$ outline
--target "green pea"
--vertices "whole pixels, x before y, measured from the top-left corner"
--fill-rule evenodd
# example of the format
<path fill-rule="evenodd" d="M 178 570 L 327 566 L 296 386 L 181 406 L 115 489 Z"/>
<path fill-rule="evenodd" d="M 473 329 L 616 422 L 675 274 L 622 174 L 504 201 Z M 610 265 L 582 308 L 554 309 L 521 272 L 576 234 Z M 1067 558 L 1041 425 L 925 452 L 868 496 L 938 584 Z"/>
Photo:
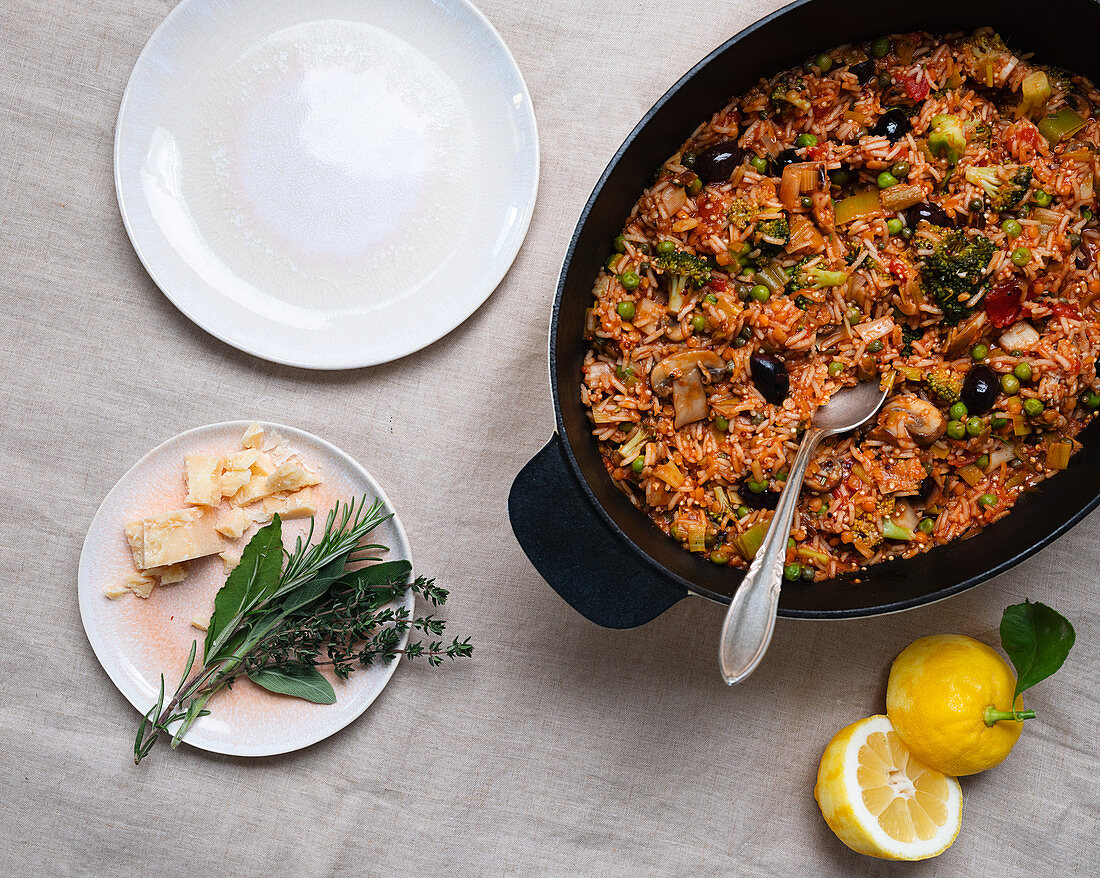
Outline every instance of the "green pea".
<path fill-rule="evenodd" d="M 829 172 L 829 176 L 832 183 L 838 186 L 843 186 L 849 183 L 851 179 L 851 173 L 846 169 L 841 168 Z"/>
<path fill-rule="evenodd" d="M 997 496 L 987 493 L 979 496 L 977 500 L 978 504 L 984 508 L 987 508 L 995 505 L 999 502 Z"/>
<path fill-rule="evenodd" d="M 744 505 L 741 505 L 736 509 L 735 513 L 738 518 L 741 519 L 745 518 L 751 512 L 750 508 Z"/>
<path fill-rule="evenodd" d="M 767 482 L 763 481 L 748 480 L 747 485 L 750 492 L 755 493 L 762 493 L 767 487 Z"/>
<path fill-rule="evenodd" d="M 880 87 L 884 89 L 888 88 L 893 84 L 892 74 L 885 72 L 878 76 L 877 81 Z"/>
<path fill-rule="evenodd" d="M 824 53 L 817 56 L 814 60 L 814 64 L 824 73 L 828 73 L 833 65 L 833 61 L 830 55 Z"/>
<path fill-rule="evenodd" d="M 706 318 L 701 314 L 694 314 L 691 320 L 691 325 L 694 332 L 698 333 L 703 331 L 706 326 Z"/>
<path fill-rule="evenodd" d="M 886 224 L 889 235 L 894 236 L 899 235 L 904 227 L 902 221 L 897 218 L 890 218 Z"/>
<path fill-rule="evenodd" d="M 966 420 L 965 426 L 967 434 L 973 437 L 980 436 L 984 430 L 984 423 L 980 417 L 972 416 Z"/>
<path fill-rule="evenodd" d="M 673 254 L 676 250 L 676 246 L 675 242 L 668 240 L 661 240 L 656 246 L 656 251 L 658 255 L 667 256 Z"/>
<path fill-rule="evenodd" d="M 867 345 L 867 351 L 871 353 L 876 353 L 881 352 L 884 348 L 884 343 L 880 340 L 876 340 Z"/>
<path fill-rule="evenodd" d="M 974 197 L 968 203 L 968 208 L 970 212 L 979 212 L 983 211 L 985 206 L 984 201 L 980 198 Z"/>
<path fill-rule="evenodd" d="M 995 415 L 991 420 L 991 426 L 996 429 L 1000 429 L 1004 427 L 1008 424 L 1008 420 L 1006 417 Z"/>
<path fill-rule="evenodd" d="M 952 439 L 962 439 L 966 433 L 965 425 L 960 420 L 952 420 L 947 423 L 946 432 L 947 436 Z"/>
<path fill-rule="evenodd" d="M 703 301 L 709 304 L 716 304 L 718 300 L 716 295 L 709 293 L 703 297 Z"/>
<path fill-rule="evenodd" d="M 1071 251 L 1075 250 L 1080 247 L 1082 239 L 1080 234 L 1073 232 L 1067 233 L 1067 243 L 1069 244 Z"/>
<path fill-rule="evenodd" d="M 803 565 L 800 579 L 805 582 L 812 582 L 816 578 L 816 574 L 813 568 L 808 565 Z"/>
<path fill-rule="evenodd" d="M 1014 395 L 1018 393 L 1020 389 L 1020 381 L 1015 375 L 1008 373 L 1001 377 L 1001 386 L 1005 393 L 1009 395 Z"/>
<path fill-rule="evenodd" d="M 813 133 L 802 133 L 797 136 L 795 140 L 795 146 L 799 148 L 803 148 L 815 146 L 818 144 L 818 139 Z"/>
<path fill-rule="evenodd" d="M 752 337 L 753 331 L 751 326 L 746 324 L 742 328 L 739 334 L 739 337 L 745 340 L 751 339 Z"/>
<path fill-rule="evenodd" d="M 697 158 L 696 154 L 692 152 L 684 152 L 681 158 L 681 164 L 685 167 L 692 168 L 696 162 Z"/>
<path fill-rule="evenodd" d="M 770 299 L 771 293 L 770 289 L 766 286 L 762 284 L 757 284 L 752 287 L 750 291 L 750 296 L 755 300 L 762 303 L 766 302 Z"/>
<path fill-rule="evenodd" d="M 977 362 L 981 362 L 987 358 L 989 353 L 989 349 L 987 345 L 979 343 L 973 346 L 971 350 L 972 359 Z"/>
<path fill-rule="evenodd" d="M 632 461 L 631 468 L 635 474 L 641 474 L 645 465 L 644 457 L 638 456 Z"/>
<path fill-rule="evenodd" d="M 729 425 L 729 420 L 720 415 L 715 417 L 715 425 L 718 430 L 722 432 L 728 431 Z"/>
<path fill-rule="evenodd" d="M 955 420 L 965 420 L 968 414 L 967 406 L 963 402 L 959 401 L 951 405 L 949 409 L 949 417 Z"/>
<path fill-rule="evenodd" d="M 636 308 L 634 303 L 630 301 L 622 301 L 616 307 L 616 313 L 624 320 L 632 320 L 634 317 L 636 312 Z"/>
<path fill-rule="evenodd" d="M 980 469 L 984 470 L 988 470 L 990 463 L 990 458 L 988 454 L 984 454 L 979 457 L 975 463 Z"/>
<path fill-rule="evenodd" d="M 787 470 L 783 469 L 778 472 L 775 477 L 777 481 L 781 482 L 785 482 L 788 478 L 789 474 Z"/>
<path fill-rule="evenodd" d="M 789 581 L 796 581 L 801 577 L 802 571 L 802 564 L 795 562 L 784 566 L 784 578 Z"/>
<path fill-rule="evenodd" d="M 879 189 L 886 189 L 897 185 L 899 181 L 893 174 L 887 171 L 882 171 L 877 178 L 877 184 Z"/>
<path fill-rule="evenodd" d="M 1009 238 L 1013 239 L 1019 236 L 1022 232 L 1022 226 L 1017 220 L 1009 218 L 1002 223 L 1002 229 Z"/>
<path fill-rule="evenodd" d="M 728 563 L 729 559 L 729 555 L 725 552 L 718 550 L 711 552 L 710 557 L 711 562 L 717 565 L 724 565 Z"/>
<path fill-rule="evenodd" d="M 901 231 L 901 235 L 902 239 L 907 241 L 911 239 L 913 235 L 913 230 L 908 227 L 904 227 Z"/>
<path fill-rule="evenodd" d="M 619 235 L 614 240 L 614 249 L 620 253 L 626 253 L 627 240 L 624 235 Z"/>
<path fill-rule="evenodd" d="M 880 37 L 872 41 L 870 48 L 872 55 L 877 58 L 883 58 L 890 52 L 892 47 L 891 42 L 887 37 Z"/>
<path fill-rule="evenodd" d="M 1033 202 L 1040 207 L 1046 207 L 1050 206 L 1053 200 L 1053 196 L 1049 193 L 1043 190 L 1039 190 L 1034 193 L 1032 200 Z"/>
<path fill-rule="evenodd" d="M 813 205 L 813 199 L 809 196 L 800 196 L 800 204 L 802 208 L 807 209 L 811 208 Z"/>
<path fill-rule="evenodd" d="M 842 373 L 844 369 L 844 365 L 838 361 L 833 361 L 829 363 L 828 370 L 828 375 L 831 377 L 836 377 Z"/>
<path fill-rule="evenodd" d="M 1045 408 L 1044 404 L 1037 398 L 1027 398 L 1023 404 L 1023 409 L 1028 416 L 1035 417 L 1041 414 Z"/>
<path fill-rule="evenodd" d="M 1100 408 L 1100 395 L 1090 391 L 1082 395 L 1082 401 L 1085 406 L 1093 410 Z"/>
<path fill-rule="evenodd" d="M 793 537 L 789 537 L 787 541 L 787 549 L 794 549 L 797 544 Z"/>
<path fill-rule="evenodd" d="M 1080 212 L 1081 218 L 1087 221 L 1091 220 L 1093 216 L 1093 211 L 1087 207 L 1081 207 Z"/>
<path fill-rule="evenodd" d="M 768 160 L 764 157 L 759 155 L 755 155 L 751 157 L 749 162 L 751 167 L 759 173 L 763 174 L 767 172 L 768 166 Z"/>
<path fill-rule="evenodd" d="M 1016 365 L 1014 369 L 1015 376 L 1022 381 L 1030 381 L 1033 375 L 1033 370 L 1031 365 L 1026 362 L 1021 362 Z"/>
<path fill-rule="evenodd" d="M 625 271 L 620 277 L 620 282 L 625 289 L 630 290 L 636 289 L 640 283 L 640 277 L 635 271 Z M 633 316 L 634 306 L 631 304 L 630 311 Z M 632 319 L 632 317 L 627 319 Z"/>
<path fill-rule="evenodd" d="M 918 530 L 927 535 L 932 534 L 935 526 L 935 520 L 929 517 L 924 517 L 918 524 Z"/>
<path fill-rule="evenodd" d="M 1030 205 L 1025 203 L 1018 206 L 1016 210 L 1017 216 L 1020 218 L 1025 218 L 1029 217 L 1032 209 Z"/>
<path fill-rule="evenodd" d="M 847 311 L 845 316 L 850 324 L 856 324 L 861 320 L 863 315 L 861 310 L 856 307 L 850 307 Z"/>
<path fill-rule="evenodd" d="M 686 189 L 689 195 L 694 196 L 698 195 L 701 191 L 703 187 L 703 181 L 696 175 L 687 186 Z"/>
<path fill-rule="evenodd" d="M 891 171 L 892 174 L 899 179 L 908 177 L 911 167 L 909 162 L 904 160 L 896 163 L 892 166 Z"/>
<path fill-rule="evenodd" d="M 1031 260 L 1031 251 L 1026 247 L 1017 247 L 1012 253 L 1010 258 L 1013 264 L 1019 267 L 1026 266 Z"/>

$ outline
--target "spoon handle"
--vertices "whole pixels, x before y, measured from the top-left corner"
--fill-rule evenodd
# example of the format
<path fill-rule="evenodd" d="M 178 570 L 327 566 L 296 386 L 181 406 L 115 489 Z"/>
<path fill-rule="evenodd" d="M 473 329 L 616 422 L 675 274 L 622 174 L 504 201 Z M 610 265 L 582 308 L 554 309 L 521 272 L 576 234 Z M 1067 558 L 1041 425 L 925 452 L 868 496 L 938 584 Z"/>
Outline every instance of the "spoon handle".
<path fill-rule="evenodd" d="M 721 673 L 727 684 L 732 686 L 748 677 L 761 661 L 772 638 L 781 586 L 788 539 L 806 470 L 814 450 L 826 431 L 819 429 L 809 429 L 805 434 L 790 471 L 765 537 L 747 573 L 734 594 L 722 628 L 719 655 Z"/>

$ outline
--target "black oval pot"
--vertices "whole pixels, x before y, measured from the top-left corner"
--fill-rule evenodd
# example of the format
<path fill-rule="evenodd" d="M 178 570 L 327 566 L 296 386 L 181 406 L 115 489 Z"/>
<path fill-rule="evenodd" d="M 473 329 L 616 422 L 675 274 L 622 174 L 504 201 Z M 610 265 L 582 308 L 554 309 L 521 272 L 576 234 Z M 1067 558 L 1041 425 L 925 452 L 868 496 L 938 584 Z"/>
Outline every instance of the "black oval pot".
<path fill-rule="evenodd" d="M 557 433 L 515 478 L 509 497 L 510 522 L 521 545 L 542 576 L 572 607 L 597 624 L 618 629 L 644 624 L 690 593 L 728 604 L 743 575 L 739 569 L 719 567 L 684 550 L 658 530 L 613 484 L 602 464 L 579 393 L 584 352 L 583 324 L 595 277 L 633 205 L 659 165 L 681 145 L 699 123 L 757 81 L 834 45 L 871 39 L 883 33 L 916 30 L 943 32 L 992 25 L 1013 45 L 1035 52 L 1038 59 L 1100 80 L 1100 53 L 1095 52 L 1095 37 L 1100 31 L 1100 4 L 1095 0 L 1052 0 L 1037 15 L 1035 5 L 1007 0 L 925 0 L 913 5 L 858 1 L 801 0 L 752 25 L 712 52 L 676 83 L 641 120 L 611 161 L 585 205 L 565 258 L 552 313 L 549 360 Z M 1083 433 L 1084 449 L 1072 459 L 1069 470 L 1050 479 L 1005 517 L 973 538 L 949 544 L 912 559 L 879 564 L 862 573 L 814 583 L 784 585 L 779 610 L 781 616 L 801 618 L 844 618 L 900 611 L 954 595 L 1007 570 L 1067 531 L 1100 502 L 1100 428 L 1095 422 Z"/>

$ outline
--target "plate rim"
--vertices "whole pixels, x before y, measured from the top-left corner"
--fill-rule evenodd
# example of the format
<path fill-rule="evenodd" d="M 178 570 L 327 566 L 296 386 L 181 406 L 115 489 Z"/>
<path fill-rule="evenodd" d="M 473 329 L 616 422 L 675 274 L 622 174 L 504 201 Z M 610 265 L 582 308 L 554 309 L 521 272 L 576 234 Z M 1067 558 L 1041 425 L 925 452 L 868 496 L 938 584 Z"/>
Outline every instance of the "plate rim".
<path fill-rule="evenodd" d="M 89 541 L 104 511 L 104 507 L 125 480 L 170 444 L 210 430 L 237 427 L 243 430 L 254 422 L 288 437 L 296 434 L 317 443 L 327 451 L 345 459 L 356 472 L 363 477 L 390 513 L 398 536 L 398 548 L 409 562 L 413 563 L 412 553 L 407 534 L 396 509 L 380 485 L 362 464 L 334 444 L 306 430 L 272 421 L 229 420 L 192 427 L 166 439 L 147 452 L 121 475 L 101 501 L 90 521 L 81 548 L 77 576 L 78 605 L 84 632 L 103 671 L 122 696 L 142 715 L 147 711 L 117 679 L 105 660 L 107 644 L 90 624 L 92 594 L 90 588 L 88 566 Z M 279 755 L 307 748 L 338 733 L 363 715 L 385 689 L 401 662 L 397 659 L 389 663 L 377 691 L 357 711 L 353 711 L 335 727 L 320 734 L 307 734 L 289 744 L 277 744 L 245 748 L 191 740 L 191 734 L 185 735 L 182 742 L 202 751 L 240 757 L 258 757 Z M 407 630 L 400 639 L 400 648 L 404 647 L 409 637 Z M 415 603 L 415 597 L 410 594 L 407 599 Z"/>
<path fill-rule="evenodd" d="M 426 348 L 448 335 L 472 317 L 488 300 L 500 285 L 517 258 L 528 233 L 537 201 L 541 171 L 541 147 L 536 116 L 530 93 L 521 69 L 511 50 L 497 29 L 471 0 L 411 0 L 445 8 L 449 3 L 461 6 L 490 33 L 517 77 L 530 130 L 533 150 L 530 187 L 524 198 L 524 207 L 514 243 L 500 260 L 498 268 L 469 309 L 460 309 L 460 316 L 436 334 L 401 347 L 398 352 L 383 357 L 371 356 L 366 350 L 359 355 L 336 360 L 312 360 L 301 355 L 287 356 L 262 350 L 262 346 L 231 338 L 209 320 L 202 319 L 183 305 L 162 280 L 138 241 L 123 193 L 123 175 L 120 164 L 123 118 L 131 101 L 135 73 L 151 52 L 152 44 L 161 37 L 176 16 L 193 4 L 208 0 L 180 0 L 151 33 L 133 64 L 115 118 L 112 158 L 116 202 L 131 246 L 147 275 L 176 309 L 195 325 L 224 344 L 263 360 L 290 367 L 320 371 L 331 371 L 372 367 L 399 360 Z"/>

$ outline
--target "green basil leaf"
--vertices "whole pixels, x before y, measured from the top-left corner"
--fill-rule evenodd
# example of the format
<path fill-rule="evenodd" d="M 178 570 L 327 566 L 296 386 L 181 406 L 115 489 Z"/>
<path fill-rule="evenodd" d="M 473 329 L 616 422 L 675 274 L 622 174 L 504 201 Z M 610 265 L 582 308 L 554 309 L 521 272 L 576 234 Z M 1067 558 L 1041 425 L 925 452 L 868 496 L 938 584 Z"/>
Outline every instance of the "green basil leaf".
<path fill-rule="evenodd" d="M 295 697 L 319 704 L 332 704 L 336 702 L 336 696 L 331 684 L 313 666 L 294 666 L 280 669 L 273 667 L 251 672 L 247 675 L 253 682 L 270 691 Z"/>
<path fill-rule="evenodd" d="M 1059 613 L 1043 603 L 1031 603 L 1025 599 L 1025 603 L 1009 606 L 1004 612 L 1000 627 L 1001 644 L 1017 671 L 1017 683 L 1014 697 L 1055 673 L 1062 665 L 1075 641 L 1075 632 L 1071 624 Z"/>
<path fill-rule="evenodd" d="M 282 570 L 283 554 L 280 516 L 276 514 L 271 523 L 257 531 L 243 551 L 240 562 L 230 573 L 225 583 L 216 595 L 214 609 L 209 622 L 204 648 L 204 661 L 210 662 L 216 642 L 228 626 L 237 624 L 241 616 L 258 601 L 278 587 Z"/>

